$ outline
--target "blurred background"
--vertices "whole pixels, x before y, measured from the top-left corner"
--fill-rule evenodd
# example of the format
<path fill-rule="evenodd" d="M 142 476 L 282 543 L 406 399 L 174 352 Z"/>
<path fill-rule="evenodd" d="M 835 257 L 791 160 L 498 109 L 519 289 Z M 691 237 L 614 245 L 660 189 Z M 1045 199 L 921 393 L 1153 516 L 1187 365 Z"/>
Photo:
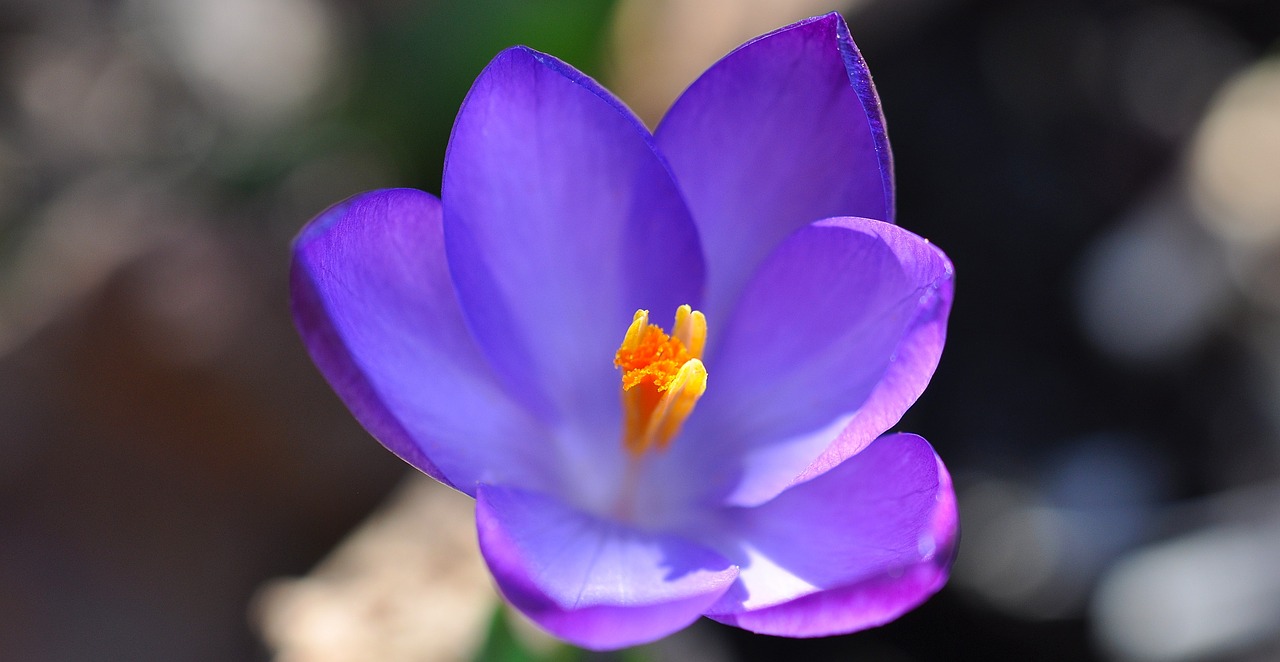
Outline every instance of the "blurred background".
<path fill-rule="evenodd" d="M 500 48 L 520 42 L 557 55 L 606 83 L 651 124 L 701 70 L 741 41 L 804 16 L 840 9 L 877 79 L 897 162 L 899 223 L 943 246 L 957 265 L 959 287 L 947 351 L 932 386 L 899 427 L 929 437 L 954 471 L 964 535 L 951 585 L 926 605 L 889 626 L 846 637 L 799 642 L 757 636 L 708 622 L 642 652 L 648 659 L 1073 660 L 1280 660 L 1280 172 L 1280 4 L 1272 0 L 1136 1 L 952 0 L 0 0 L 0 660 L 463 660 L 514 650 L 489 631 L 497 604 L 473 547 L 469 500 L 421 481 L 359 428 L 311 365 L 288 319 L 286 278 L 291 235 L 328 204 L 370 187 L 411 186 L 437 193 L 449 125 L 473 77 Z"/>

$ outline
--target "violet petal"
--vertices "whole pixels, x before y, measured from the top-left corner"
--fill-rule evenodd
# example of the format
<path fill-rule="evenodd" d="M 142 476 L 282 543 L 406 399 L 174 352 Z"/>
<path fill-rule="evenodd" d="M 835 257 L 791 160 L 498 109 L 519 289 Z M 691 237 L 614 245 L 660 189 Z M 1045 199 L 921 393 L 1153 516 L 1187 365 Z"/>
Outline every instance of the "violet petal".
<path fill-rule="evenodd" d="M 894 424 L 925 388 L 940 358 L 953 291 L 952 266 L 944 254 L 926 240 L 888 223 L 858 218 L 832 218 L 811 225 L 786 238 L 753 276 L 734 315 L 727 322 L 722 341 L 706 362 L 709 375 L 708 391 L 686 427 L 689 443 L 676 439 L 671 460 L 705 471 L 702 483 L 723 491 L 726 501 L 744 506 L 762 503 L 793 483 L 816 475 L 854 454 Z"/>
<path fill-rule="evenodd" d="M 598 650 L 614 649 L 655 640 L 688 626 L 734 582 L 738 569 L 712 550 L 677 537 L 647 533 L 570 508 L 552 497 L 513 488 L 483 485 L 478 491 L 476 517 L 482 554 L 506 599 L 550 633 L 576 645 Z"/>
<path fill-rule="evenodd" d="M 704 310 L 712 320 L 726 315 L 755 268 L 785 236 L 806 224 L 830 216 L 856 216 L 893 221 L 892 160 L 879 103 L 867 69 L 839 15 L 834 13 L 796 23 L 748 42 L 716 63 L 685 91 L 660 123 L 654 137 L 677 177 L 703 239 L 709 274 L 707 303 Z"/>
<path fill-rule="evenodd" d="M 846 633 L 883 624 L 914 608 L 946 584 L 958 536 L 958 521 L 950 476 L 927 442 L 916 435 L 900 434 L 881 438 L 828 473 L 794 487 L 760 507 L 734 512 L 742 546 L 736 558 L 742 566 L 738 581 L 707 614 L 714 619 L 761 633 L 805 637 Z"/>
<path fill-rule="evenodd" d="M 647 130 L 606 90 L 559 60 L 520 46 L 500 53 L 479 76 L 460 110 L 449 145 L 443 181 L 446 243 L 450 266 L 464 311 L 480 345 L 504 380 L 535 396 L 532 406 L 554 424 L 568 419 L 594 431 L 619 429 L 618 377 L 611 360 L 635 310 L 647 307 L 657 316 L 672 315 L 679 304 L 698 304 L 704 275 L 698 235 L 668 170 L 657 155 Z"/>
<path fill-rule="evenodd" d="M 497 384 L 465 326 L 445 263 L 440 204 L 436 198 L 419 190 L 380 190 L 355 196 L 323 212 L 300 233 L 295 243 L 291 277 L 292 307 L 296 324 L 314 361 L 356 417 L 385 446 L 423 472 L 472 495 L 477 481 L 504 479 L 534 485 L 547 481 L 543 460 L 546 435 L 539 424 L 509 398 Z"/>

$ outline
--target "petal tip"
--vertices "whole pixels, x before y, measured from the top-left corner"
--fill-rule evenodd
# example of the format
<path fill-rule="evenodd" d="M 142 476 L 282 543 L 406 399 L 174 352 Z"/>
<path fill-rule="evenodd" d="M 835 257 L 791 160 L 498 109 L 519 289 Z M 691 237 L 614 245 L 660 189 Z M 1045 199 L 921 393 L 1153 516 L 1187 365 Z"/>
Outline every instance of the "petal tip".
<path fill-rule="evenodd" d="M 353 194 L 331 205 L 316 215 L 301 228 L 292 241 L 293 252 L 296 254 L 319 237 L 324 235 L 335 226 L 352 215 L 353 208 L 369 205 L 381 204 L 390 207 L 394 205 L 439 204 L 439 200 L 435 196 L 420 190 L 407 188 L 392 188 L 376 189 Z"/>

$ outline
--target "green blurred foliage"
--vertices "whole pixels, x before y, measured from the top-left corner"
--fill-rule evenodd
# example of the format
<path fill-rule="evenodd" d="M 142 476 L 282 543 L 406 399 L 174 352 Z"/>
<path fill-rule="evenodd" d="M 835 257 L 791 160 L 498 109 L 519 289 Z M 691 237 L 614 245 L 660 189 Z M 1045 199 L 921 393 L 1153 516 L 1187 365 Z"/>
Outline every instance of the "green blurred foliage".
<path fill-rule="evenodd" d="M 399 14 L 390 23 L 372 26 L 363 62 L 359 63 L 348 110 L 350 123 L 374 143 L 376 151 L 390 160 L 406 180 L 398 183 L 438 192 L 445 149 L 453 119 L 474 78 L 500 50 L 519 43 L 554 55 L 594 77 L 600 73 L 605 31 L 613 6 L 613 0 L 475 0 L 464 2 L 438 0 L 425 3 L 415 11 Z"/>
<path fill-rule="evenodd" d="M 520 640 L 512 630 L 509 614 L 511 608 L 504 604 L 500 604 L 491 618 L 485 641 L 472 659 L 476 662 L 652 662 L 660 657 L 655 654 L 655 645 L 638 646 L 613 652 L 599 653 L 582 650 L 565 644 L 557 644 L 549 650 L 543 651 L 534 650 Z"/>
<path fill-rule="evenodd" d="M 581 650 L 565 645 L 557 645 L 552 650 L 544 652 L 535 651 L 524 644 L 513 632 L 507 614 L 509 609 L 504 605 L 499 605 L 493 614 L 485 641 L 474 657 L 475 662 L 579 662 L 584 658 Z"/>

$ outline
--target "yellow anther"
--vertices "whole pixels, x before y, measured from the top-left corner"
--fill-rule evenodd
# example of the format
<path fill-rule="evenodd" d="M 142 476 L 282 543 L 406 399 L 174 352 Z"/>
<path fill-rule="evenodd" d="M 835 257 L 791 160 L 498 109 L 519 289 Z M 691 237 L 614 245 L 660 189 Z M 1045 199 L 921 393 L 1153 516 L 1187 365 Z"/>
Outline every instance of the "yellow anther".
<path fill-rule="evenodd" d="M 707 373 L 701 359 L 706 339 L 706 320 L 702 313 L 684 304 L 678 308 L 670 337 L 657 325 L 649 324 L 647 310 L 637 311 L 615 356 L 614 364 L 622 370 L 622 398 L 624 410 L 623 446 L 635 457 L 651 449 L 664 450 L 678 432 L 706 388 Z"/>
<path fill-rule="evenodd" d="M 682 343 L 693 358 L 701 358 L 706 341 L 707 329 L 705 316 L 699 311 L 693 311 L 688 304 L 678 307 L 672 331 L 672 335 Z"/>

